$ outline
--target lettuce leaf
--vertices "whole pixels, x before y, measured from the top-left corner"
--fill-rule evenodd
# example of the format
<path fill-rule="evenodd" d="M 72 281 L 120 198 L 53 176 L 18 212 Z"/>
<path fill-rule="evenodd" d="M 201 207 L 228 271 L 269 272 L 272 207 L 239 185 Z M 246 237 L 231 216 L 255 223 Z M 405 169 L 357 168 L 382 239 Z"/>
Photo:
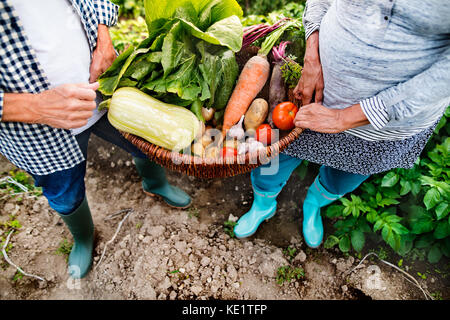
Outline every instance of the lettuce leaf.
<path fill-rule="evenodd" d="M 123 86 L 135 87 L 148 93 L 158 99 L 170 103 L 174 103 L 187 107 L 194 103 L 216 108 L 218 110 L 225 108 L 234 87 L 239 71 L 235 55 L 242 47 L 243 29 L 240 19 L 243 15 L 242 10 L 236 0 L 183 0 L 179 1 L 167 0 L 144 0 L 146 13 L 146 21 L 149 32 L 148 38 L 143 41 L 135 48 L 129 47 L 99 79 L 101 92 L 106 96 L 110 96 L 119 88 Z"/>

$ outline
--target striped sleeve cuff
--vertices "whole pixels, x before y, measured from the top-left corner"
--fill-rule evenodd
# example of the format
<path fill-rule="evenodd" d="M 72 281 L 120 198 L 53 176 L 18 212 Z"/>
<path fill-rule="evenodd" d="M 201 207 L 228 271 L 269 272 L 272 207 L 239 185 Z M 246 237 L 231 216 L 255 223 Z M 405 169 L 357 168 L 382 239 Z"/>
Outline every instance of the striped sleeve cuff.
<path fill-rule="evenodd" d="M 386 107 L 384 103 L 379 97 L 373 97 L 360 101 L 361 108 L 371 124 L 375 129 L 380 130 L 389 122 L 389 116 Z"/>
<path fill-rule="evenodd" d="M 305 39 L 307 40 L 311 35 L 311 34 L 320 29 L 320 25 L 316 24 L 310 24 L 306 26 L 305 27 Z"/>
<path fill-rule="evenodd" d="M 113 26 L 117 23 L 118 19 L 119 11 L 119 6 L 118 6 L 107 0 L 98 0 L 96 1 L 95 2 L 95 7 L 97 14 L 99 22 L 99 24 L 103 24 L 109 27 Z"/>
<path fill-rule="evenodd" d="M 4 93 L 1 89 L 0 91 L 0 122 L 2 121 L 3 109 Z"/>

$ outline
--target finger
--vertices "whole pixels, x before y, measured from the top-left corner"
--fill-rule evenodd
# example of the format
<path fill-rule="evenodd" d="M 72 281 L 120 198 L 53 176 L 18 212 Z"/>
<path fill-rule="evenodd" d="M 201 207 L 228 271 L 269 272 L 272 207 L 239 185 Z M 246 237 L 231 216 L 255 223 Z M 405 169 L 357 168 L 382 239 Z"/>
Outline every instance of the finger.
<path fill-rule="evenodd" d="M 72 122 L 67 125 L 66 124 L 66 129 L 76 129 L 86 126 L 88 122 L 88 120 L 80 120 Z"/>
<path fill-rule="evenodd" d="M 91 102 L 96 100 L 97 95 L 95 91 L 95 90 L 85 88 L 81 87 L 78 87 L 75 92 L 73 96 L 74 98 L 85 101 L 89 101 Z"/>
<path fill-rule="evenodd" d="M 101 71 L 92 71 L 90 75 L 90 79 L 89 80 L 90 84 L 92 84 L 96 82 L 102 73 Z"/>
<path fill-rule="evenodd" d="M 320 103 L 320 105 L 323 101 L 323 88 L 319 88 L 321 87 L 317 88 L 316 87 L 315 99 L 315 103 Z"/>
<path fill-rule="evenodd" d="M 297 85 L 294 90 L 294 97 L 299 100 L 301 100 L 303 88 L 303 84 L 301 79 L 300 79 Z"/>
<path fill-rule="evenodd" d="M 296 121 L 295 120 L 294 125 L 299 128 L 307 129 L 309 128 L 308 123 L 309 122 L 303 121 Z"/>
<path fill-rule="evenodd" d="M 310 104 L 312 100 L 312 96 L 314 92 L 314 89 L 311 87 L 307 88 L 304 88 L 303 91 L 301 98 L 302 99 L 302 103 L 304 106 Z"/>
<path fill-rule="evenodd" d="M 93 112 L 91 111 L 78 111 L 80 112 L 75 112 L 70 115 L 69 119 L 72 121 L 84 121 L 89 119 L 93 116 Z"/>
<path fill-rule="evenodd" d="M 97 80 L 101 73 L 101 65 L 99 62 L 99 60 L 94 58 L 90 68 L 90 74 L 89 83 L 93 83 Z"/>
<path fill-rule="evenodd" d="M 68 102 L 67 108 L 66 111 L 70 113 L 78 112 L 83 111 L 93 111 L 97 106 L 95 101 L 89 101 L 77 99 L 72 99 L 72 100 Z"/>
<path fill-rule="evenodd" d="M 76 84 L 76 86 L 82 88 L 97 91 L 100 85 L 99 82 L 94 82 L 92 83 L 80 83 Z"/>

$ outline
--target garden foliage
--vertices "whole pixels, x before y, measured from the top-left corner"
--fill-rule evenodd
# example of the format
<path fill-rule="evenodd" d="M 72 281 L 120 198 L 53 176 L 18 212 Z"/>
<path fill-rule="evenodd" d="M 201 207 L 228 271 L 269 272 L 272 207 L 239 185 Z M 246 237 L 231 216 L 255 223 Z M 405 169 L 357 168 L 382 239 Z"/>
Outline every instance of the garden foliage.
<path fill-rule="evenodd" d="M 438 262 L 443 256 L 450 257 L 450 129 L 450 107 L 446 113 L 435 131 L 434 135 L 412 169 L 395 169 L 389 172 L 373 176 L 353 193 L 343 198 L 337 203 L 330 205 L 323 213 L 329 218 L 336 219 L 334 226 L 335 230 L 334 234 L 329 236 L 325 243 L 326 249 L 337 245 L 343 253 L 353 249 L 358 252 L 364 248 L 367 233 L 375 233 L 381 235 L 382 239 L 396 252 L 403 256 L 408 255 L 427 256 L 429 262 Z"/>

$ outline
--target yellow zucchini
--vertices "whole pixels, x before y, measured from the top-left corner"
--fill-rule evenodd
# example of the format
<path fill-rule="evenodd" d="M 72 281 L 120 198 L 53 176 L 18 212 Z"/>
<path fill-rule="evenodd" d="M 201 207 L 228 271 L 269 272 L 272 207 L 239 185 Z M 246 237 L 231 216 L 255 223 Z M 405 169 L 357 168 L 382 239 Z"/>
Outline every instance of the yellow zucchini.
<path fill-rule="evenodd" d="M 170 150 L 174 150 L 178 151 L 190 146 L 192 142 L 199 133 L 201 129 L 199 121 L 195 115 L 188 109 L 178 106 L 167 104 L 152 97 L 135 88 L 125 87 L 117 90 L 113 95 L 109 104 L 108 119 L 113 126 L 119 130 L 130 133 L 143 138 L 152 143 Z"/>

